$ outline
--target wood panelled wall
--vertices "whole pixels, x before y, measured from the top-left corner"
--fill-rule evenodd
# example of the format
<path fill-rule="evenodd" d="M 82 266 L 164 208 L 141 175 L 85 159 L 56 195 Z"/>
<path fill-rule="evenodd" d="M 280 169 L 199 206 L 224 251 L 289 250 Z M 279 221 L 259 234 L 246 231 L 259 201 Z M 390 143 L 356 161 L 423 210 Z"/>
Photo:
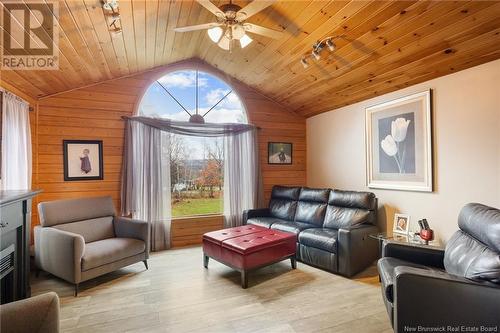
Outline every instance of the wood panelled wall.
<path fill-rule="evenodd" d="M 36 180 L 33 185 L 44 190 L 36 201 L 42 201 L 100 195 L 111 195 L 117 208 L 120 204 L 120 175 L 124 138 L 124 123 L 120 116 L 133 114 L 144 92 L 152 81 L 168 72 L 182 69 L 195 68 L 216 75 L 230 84 L 238 94 L 245 106 L 251 123 L 261 127 L 259 134 L 259 144 L 265 199 L 269 199 L 272 186 L 276 184 L 291 185 L 302 185 L 306 183 L 305 119 L 288 111 L 283 107 L 229 76 L 199 60 L 190 60 L 158 68 L 154 70 L 130 77 L 114 80 L 45 98 L 39 100 L 34 133 L 34 155 Z M 62 139 L 78 139 L 103 140 L 104 162 L 104 181 L 78 181 L 64 182 L 63 172 Z M 172 222 L 172 240 L 174 246 L 183 246 L 199 243 L 204 232 L 219 228 L 222 224 L 222 218 L 209 217 L 204 219 L 180 219 Z M 267 165 L 267 143 L 271 141 L 293 143 L 293 165 Z M 34 214 L 33 225 L 38 224 L 38 215 Z"/>

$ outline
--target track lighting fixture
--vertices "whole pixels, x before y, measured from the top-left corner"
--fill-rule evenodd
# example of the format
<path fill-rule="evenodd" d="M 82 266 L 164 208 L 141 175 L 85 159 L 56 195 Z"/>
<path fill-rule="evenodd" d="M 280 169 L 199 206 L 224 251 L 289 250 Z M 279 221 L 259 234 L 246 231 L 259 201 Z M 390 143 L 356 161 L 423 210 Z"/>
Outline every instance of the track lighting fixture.
<path fill-rule="evenodd" d="M 331 52 L 335 51 L 336 46 L 332 40 L 331 39 L 327 39 L 326 42 L 326 44 L 328 48 Z"/>
<path fill-rule="evenodd" d="M 321 53 L 324 48 L 328 48 L 329 52 L 334 52 L 336 49 L 336 45 L 333 40 L 337 38 L 344 37 L 342 36 L 329 36 L 317 41 L 312 47 L 311 51 L 308 53 L 306 53 L 302 56 L 300 61 L 304 68 L 309 67 L 308 58 L 312 58 L 318 61 L 321 59 Z"/>
<path fill-rule="evenodd" d="M 309 65 L 306 58 L 304 57 L 302 57 L 300 61 L 304 68 L 307 68 Z"/>

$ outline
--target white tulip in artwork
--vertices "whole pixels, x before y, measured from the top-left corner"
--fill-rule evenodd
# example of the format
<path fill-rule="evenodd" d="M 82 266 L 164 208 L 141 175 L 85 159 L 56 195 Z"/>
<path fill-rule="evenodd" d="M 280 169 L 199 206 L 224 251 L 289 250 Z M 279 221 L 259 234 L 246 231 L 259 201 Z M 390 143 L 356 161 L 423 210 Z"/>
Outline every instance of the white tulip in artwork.
<path fill-rule="evenodd" d="M 391 135 L 387 135 L 381 142 L 381 146 L 385 153 L 389 156 L 393 156 L 397 154 L 398 152 L 398 148 L 396 143 L 394 139 Z"/>
<path fill-rule="evenodd" d="M 393 139 L 397 142 L 401 142 L 405 140 L 407 134 L 407 130 L 410 123 L 410 121 L 400 117 L 393 121 L 392 120 L 391 127 L 391 132 Z"/>

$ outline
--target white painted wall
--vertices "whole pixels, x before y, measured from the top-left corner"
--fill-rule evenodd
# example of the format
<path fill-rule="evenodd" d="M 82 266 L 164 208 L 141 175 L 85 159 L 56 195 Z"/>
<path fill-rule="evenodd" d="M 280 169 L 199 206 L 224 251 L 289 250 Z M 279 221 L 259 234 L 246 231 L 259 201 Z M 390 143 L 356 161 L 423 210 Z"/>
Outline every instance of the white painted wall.
<path fill-rule="evenodd" d="M 369 190 L 375 193 L 379 199 L 379 224 L 383 230 L 391 229 L 394 213 L 400 212 L 410 214 L 412 223 L 425 216 L 439 239 L 444 242 L 458 229 L 457 216 L 463 205 L 469 202 L 478 202 L 500 208 L 500 60 L 492 62 L 423 83 L 391 93 L 312 117 L 307 120 L 307 176 L 308 186 L 358 190 Z M 424 90 L 433 88 L 434 166 L 434 177 L 435 191 L 431 193 L 368 189 L 366 185 L 365 138 L 365 107 Z"/>

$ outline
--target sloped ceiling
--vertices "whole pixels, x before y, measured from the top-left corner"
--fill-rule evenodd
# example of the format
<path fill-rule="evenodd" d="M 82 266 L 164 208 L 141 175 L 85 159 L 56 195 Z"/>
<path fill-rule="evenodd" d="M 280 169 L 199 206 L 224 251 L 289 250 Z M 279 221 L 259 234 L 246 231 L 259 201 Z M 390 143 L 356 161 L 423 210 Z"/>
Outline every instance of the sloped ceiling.
<path fill-rule="evenodd" d="M 284 36 L 280 41 L 252 35 L 254 42 L 244 50 L 237 49 L 230 53 L 222 50 L 212 43 L 205 32 L 175 33 L 173 27 L 211 22 L 214 16 L 194 1 L 119 0 L 123 33 L 115 38 L 109 33 L 100 0 L 60 0 L 59 10 L 60 40 L 60 69 L 56 71 L 2 71 L 0 79 L 33 97 L 41 97 L 111 79 L 129 75 L 185 59 L 198 58 L 247 84 L 303 116 L 310 116 L 470 67 L 500 58 L 500 1 L 279 1 L 251 18 L 249 22 L 284 31 Z M 342 36 L 336 40 L 337 50 L 330 54 L 326 49 L 322 54 L 322 59 L 304 69 L 299 61 L 315 41 L 330 35 Z M 242 7 L 249 1 L 233 1 Z M 218 6 L 228 1 L 213 1 Z"/>

